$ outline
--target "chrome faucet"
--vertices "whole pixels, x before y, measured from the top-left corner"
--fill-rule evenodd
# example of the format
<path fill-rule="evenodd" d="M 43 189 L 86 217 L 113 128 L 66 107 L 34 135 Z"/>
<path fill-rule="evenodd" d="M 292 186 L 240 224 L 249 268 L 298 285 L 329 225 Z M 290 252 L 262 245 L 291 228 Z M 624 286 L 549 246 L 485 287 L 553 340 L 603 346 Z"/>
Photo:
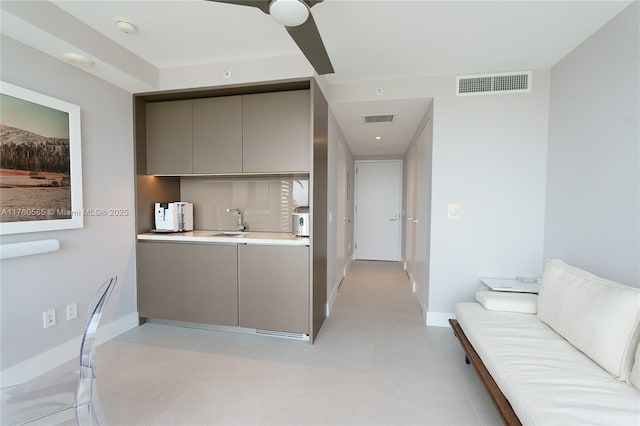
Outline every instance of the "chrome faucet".
<path fill-rule="evenodd" d="M 245 231 L 247 228 L 245 223 L 244 222 L 243 218 L 243 214 L 241 210 L 237 208 L 229 208 L 226 210 L 229 214 L 231 212 L 235 212 L 238 214 L 237 221 L 236 230 L 239 231 Z"/>

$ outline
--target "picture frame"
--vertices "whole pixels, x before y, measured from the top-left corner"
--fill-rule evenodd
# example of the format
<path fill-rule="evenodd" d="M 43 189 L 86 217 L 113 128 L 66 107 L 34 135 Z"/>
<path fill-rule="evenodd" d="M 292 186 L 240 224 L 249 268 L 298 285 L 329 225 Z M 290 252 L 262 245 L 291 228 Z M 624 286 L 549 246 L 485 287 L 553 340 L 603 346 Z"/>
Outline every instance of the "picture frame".
<path fill-rule="evenodd" d="M 83 202 L 81 136 L 81 115 L 79 106 L 17 86 L 0 80 L 0 235 L 83 228 Z"/>

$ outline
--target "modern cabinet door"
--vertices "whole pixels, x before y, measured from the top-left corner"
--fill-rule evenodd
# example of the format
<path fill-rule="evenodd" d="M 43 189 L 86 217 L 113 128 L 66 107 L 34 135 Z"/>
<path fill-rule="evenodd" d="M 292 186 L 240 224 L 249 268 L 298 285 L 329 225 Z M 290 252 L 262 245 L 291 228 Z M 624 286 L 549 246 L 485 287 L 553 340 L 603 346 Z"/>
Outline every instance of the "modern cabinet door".
<path fill-rule="evenodd" d="M 239 325 L 242 327 L 307 334 L 309 333 L 309 247 L 238 245 L 238 254 Z"/>
<path fill-rule="evenodd" d="M 146 124 L 147 174 L 187 174 L 192 172 L 192 100 L 183 100 L 175 101 L 148 103 L 146 107 L 147 120 Z"/>
<path fill-rule="evenodd" d="M 237 245 L 172 243 L 156 242 L 140 242 L 138 246 L 138 310 L 141 317 L 208 324 L 238 326 L 237 263 Z"/>
<path fill-rule="evenodd" d="M 213 174 L 226 173 L 242 173 L 242 96 L 228 96 L 193 100 L 193 173 L 209 173 Z"/>
<path fill-rule="evenodd" d="M 310 92 L 306 90 L 243 95 L 243 171 L 248 173 L 263 172 L 305 172 L 310 170 L 310 149 L 311 143 L 310 110 Z"/>
<path fill-rule="evenodd" d="M 155 318 L 169 320 L 183 320 L 185 316 L 185 303 L 183 282 L 185 263 L 181 244 L 146 242 L 139 242 L 137 255 L 138 269 L 138 282 L 137 291 L 139 316 L 146 318 Z"/>

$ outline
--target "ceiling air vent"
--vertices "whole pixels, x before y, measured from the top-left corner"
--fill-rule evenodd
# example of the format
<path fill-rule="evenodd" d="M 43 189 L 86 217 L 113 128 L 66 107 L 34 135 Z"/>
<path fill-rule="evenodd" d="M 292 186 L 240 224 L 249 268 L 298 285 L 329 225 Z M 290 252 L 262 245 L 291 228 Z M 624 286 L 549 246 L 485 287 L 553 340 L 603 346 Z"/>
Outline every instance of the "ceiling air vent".
<path fill-rule="evenodd" d="M 523 93 L 531 91 L 531 80 L 532 74 L 529 70 L 528 72 L 517 72 L 461 76 L 456 77 L 456 95 L 461 96 L 491 94 L 506 93 Z"/>
<path fill-rule="evenodd" d="M 386 114 L 382 115 L 367 115 L 363 116 L 364 122 L 365 124 L 376 123 L 390 123 L 392 122 L 394 118 L 394 114 Z"/>

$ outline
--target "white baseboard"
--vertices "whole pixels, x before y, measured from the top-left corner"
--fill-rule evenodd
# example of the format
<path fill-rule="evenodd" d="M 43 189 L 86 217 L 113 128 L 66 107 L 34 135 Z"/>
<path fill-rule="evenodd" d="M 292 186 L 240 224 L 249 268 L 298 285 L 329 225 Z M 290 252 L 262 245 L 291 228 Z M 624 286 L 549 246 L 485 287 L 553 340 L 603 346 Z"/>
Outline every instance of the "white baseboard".
<path fill-rule="evenodd" d="M 420 303 L 420 305 L 422 313 L 422 317 L 425 324 L 427 324 L 427 314 L 428 312 L 426 304 Z"/>
<path fill-rule="evenodd" d="M 346 276 L 352 264 L 353 260 L 352 258 L 347 258 L 347 260 L 344 269 L 344 275 Z"/>
<path fill-rule="evenodd" d="M 414 293 L 415 294 L 417 290 L 417 284 L 413 276 L 409 271 L 405 271 L 406 274 L 409 280 L 409 282 L 411 286 L 412 293 Z"/>
<path fill-rule="evenodd" d="M 0 382 L 2 387 L 14 385 L 28 381 L 44 373 L 78 357 L 81 343 L 83 337 L 79 336 L 64 343 L 10 367 L 0 372 Z M 113 339 L 121 334 L 138 326 L 139 322 L 138 312 L 134 312 L 124 317 L 118 319 L 110 323 L 100 326 L 96 334 L 96 340 L 98 345 Z"/>
<path fill-rule="evenodd" d="M 352 263 L 352 259 L 348 259 L 343 268 L 343 274 L 340 280 L 334 283 L 333 287 L 328 297 L 326 307 L 326 316 L 329 317 L 332 308 L 334 304 L 338 294 L 338 290 L 341 283 L 344 278 L 347 274 L 349 270 Z"/>
<path fill-rule="evenodd" d="M 450 327 L 448 320 L 455 317 L 454 313 L 450 313 L 432 312 L 428 311 L 428 307 L 418 299 L 419 304 L 421 308 L 423 320 L 427 326 Z M 414 294 L 418 295 L 415 292 L 416 288 L 416 284 L 412 277 L 410 273 L 407 272 L 413 287 Z"/>
<path fill-rule="evenodd" d="M 456 316 L 452 313 L 431 312 L 427 311 L 426 314 L 426 324 L 429 326 L 450 327 L 448 320 Z"/>
<path fill-rule="evenodd" d="M 341 283 L 344 278 L 344 275 L 341 279 L 335 282 L 328 297 L 326 307 L 326 316 L 329 317 L 334 304 L 338 294 L 338 290 Z"/>

